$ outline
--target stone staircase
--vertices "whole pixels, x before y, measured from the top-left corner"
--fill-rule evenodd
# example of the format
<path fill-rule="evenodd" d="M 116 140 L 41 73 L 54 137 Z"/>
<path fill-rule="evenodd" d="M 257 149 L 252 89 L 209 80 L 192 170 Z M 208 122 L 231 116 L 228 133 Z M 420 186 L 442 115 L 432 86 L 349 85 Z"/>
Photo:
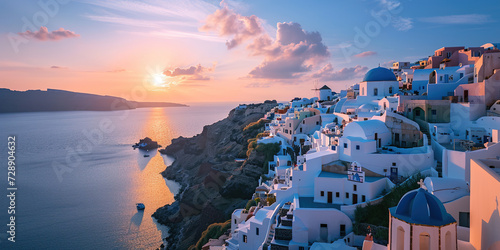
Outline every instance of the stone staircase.
<path fill-rule="evenodd" d="M 290 204 L 285 204 L 281 209 L 278 215 L 280 219 L 279 218 L 279 223 L 274 229 L 273 237 L 270 243 L 271 247 L 270 250 L 289 250 L 288 246 L 291 239 L 292 241 L 292 232 L 293 214 L 293 210 L 290 209 Z"/>

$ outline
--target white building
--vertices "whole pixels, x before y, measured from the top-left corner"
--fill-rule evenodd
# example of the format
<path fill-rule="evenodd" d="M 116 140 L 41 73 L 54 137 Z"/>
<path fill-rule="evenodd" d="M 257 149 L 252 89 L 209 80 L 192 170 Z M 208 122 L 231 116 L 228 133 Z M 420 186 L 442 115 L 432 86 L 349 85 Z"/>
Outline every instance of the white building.
<path fill-rule="evenodd" d="M 399 83 L 396 78 L 396 77 L 392 71 L 385 68 L 379 67 L 370 70 L 366 74 L 362 81 L 359 85 L 360 96 L 383 97 L 392 95 L 399 91 Z"/>

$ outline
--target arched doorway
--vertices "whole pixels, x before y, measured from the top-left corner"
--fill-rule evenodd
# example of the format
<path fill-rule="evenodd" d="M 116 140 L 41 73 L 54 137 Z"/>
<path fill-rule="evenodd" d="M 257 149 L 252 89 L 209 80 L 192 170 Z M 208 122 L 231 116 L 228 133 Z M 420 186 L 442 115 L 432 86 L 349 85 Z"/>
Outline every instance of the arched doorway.
<path fill-rule="evenodd" d="M 452 250 L 452 240 L 451 233 L 449 230 L 445 235 L 445 249 L 448 250 Z"/>
<path fill-rule="evenodd" d="M 417 107 L 413 109 L 413 116 L 414 120 L 417 119 L 425 121 L 425 112 L 422 108 L 418 107 Z"/>
<path fill-rule="evenodd" d="M 432 71 L 429 75 L 429 84 L 435 84 L 436 82 L 436 71 Z"/>
<path fill-rule="evenodd" d="M 430 244 L 430 235 L 427 233 L 421 233 L 419 236 L 419 249 L 422 250 L 429 250 L 431 249 Z"/>
<path fill-rule="evenodd" d="M 405 231 L 400 225 L 397 229 L 397 238 L 396 236 L 397 241 L 396 243 L 397 249 L 404 249 L 405 243 L 404 245 L 405 235 Z"/>

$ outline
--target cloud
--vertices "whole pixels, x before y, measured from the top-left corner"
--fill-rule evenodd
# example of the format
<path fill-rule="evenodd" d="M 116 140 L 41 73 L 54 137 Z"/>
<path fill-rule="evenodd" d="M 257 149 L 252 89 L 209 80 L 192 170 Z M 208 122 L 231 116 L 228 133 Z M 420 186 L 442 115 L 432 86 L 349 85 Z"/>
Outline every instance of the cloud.
<path fill-rule="evenodd" d="M 407 31 L 413 28 L 413 22 L 411 18 L 397 17 L 393 17 L 392 19 L 392 23 L 393 27 L 400 31 Z"/>
<path fill-rule="evenodd" d="M 375 55 L 378 53 L 374 51 L 366 51 L 355 55 L 353 56 L 356 57 L 361 58 L 370 56 Z"/>
<path fill-rule="evenodd" d="M 80 35 L 72 31 L 66 30 L 63 28 L 61 28 L 57 30 L 49 32 L 47 28 L 43 26 L 37 31 L 33 32 L 29 30 L 18 34 L 20 35 L 29 38 L 33 38 L 38 40 L 41 41 L 54 41 L 69 38 L 79 37 Z"/>
<path fill-rule="evenodd" d="M 67 69 L 67 67 L 58 66 L 54 65 L 54 66 L 49 67 L 52 69 Z"/>
<path fill-rule="evenodd" d="M 366 72 L 367 72 L 368 68 L 365 66 L 356 65 L 355 67 L 348 67 L 335 71 L 332 65 L 332 64 L 329 63 L 315 73 L 311 75 L 311 77 L 320 79 L 322 81 L 340 81 L 347 80 L 360 77 Z"/>
<path fill-rule="evenodd" d="M 386 62 L 385 62 L 380 65 L 383 67 L 389 68 L 393 66 L 393 63 L 397 62 L 395 60 L 391 60 Z"/>
<path fill-rule="evenodd" d="M 264 55 L 265 57 L 263 62 L 250 71 L 249 77 L 254 78 L 279 79 L 290 79 L 299 78 L 303 73 L 311 71 L 318 63 L 327 59 L 330 55 L 327 47 L 323 44 L 321 35 L 317 32 L 308 32 L 302 29 L 300 24 L 296 23 L 277 23 L 276 39 L 274 42 L 269 36 L 264 35 L 254 40 L 252 44 L 248 45 L 247 48 L 253 55 Z"/>
<path fill-rule="evenodd" d="M 392 14 L 391 17 L 391 24 L 396 30 L 401 31 L 407 31 L 413 28 L 413 19 L 408 17 L 404 17 L 396 15 L 395 13 L 400 13 L 403 9 L 402 3 L 400 1 L 394 0 L 379 0 L 379 4 L 383 7 L 382 8 L 387 10 Z"/>
<path fill-rule="evenodd" d="M 185 68 L 181 68 L 179 67 L 172 69 L 168 69 L 163 72 L 164 75 L 171 77 L 178 77 L 182 80 L 210 80 L 210 77 L 206 76 L 205 74 L 209 72 L 212 72 L 215 68 L 215 64 L 211 67 L 205 67 L 200 65 L 202 64 L 198 64 L 198 65 Z"/>
<path fill-rule="evenodd" d="M 223 3 L 220 4 L 224 6 L 217 10 L 206 18 L 205 23 L 200 29 L 200 31 L 218 31 L 219 36 L 233 36 L 226 44 L 227 48 L 231 49 L 250 39 L 263 33 L 263 29 L 259 18 L 254 15 L 250 16 L 243 16 L 236 13 Z"/>
<path fill-rule="evenodd" d="M 473 14 L 468 14 L 464 15 L 456 15 L 440 16 L 430 17 L 420 18 L 419 20 L 423 22 L 431 23 L 444 24 L 482 24 L 487 23 L 491 21 L 489 15 Z"/>
<path fill-rule="evenodd" d="M 310 32 L 303 30 L 300 24 L 291 22 L 289 23 L 277 23 L 276 35 L 276 39 L 272 39 L 264 30 L 262 26 L 264 22 L 255 16 L 243 16 L 234 12 L 223 3 L 222 8 L 217 10 L 212 14 L 208 16 L 204 25 L 199 29 L 202 31 L 218 31 L 218 36 L 232 36 L 230 40 L 226 42 L 227 48 L 232 49 L 246 42 L 249 42 L 246 47 L 247 51 L 253 56 L 264 56 L 264 61 L 251 70 L 248 75 L 249 78 L 272 79 L 294 79 L 303 76 L 305 72 L 309 72 L 319 63 L 327 59 L 330 55 L 328 48 L 323 44 L 321 36 L 319 32 Z"/>
<path fill-rule="evenodd" d="M 399 7 L 402 4 L 398 1 L 386 0 L 380 0 L 380 4 L 384 6 L 385 8 L 389 10 L 393 10 Z"/>

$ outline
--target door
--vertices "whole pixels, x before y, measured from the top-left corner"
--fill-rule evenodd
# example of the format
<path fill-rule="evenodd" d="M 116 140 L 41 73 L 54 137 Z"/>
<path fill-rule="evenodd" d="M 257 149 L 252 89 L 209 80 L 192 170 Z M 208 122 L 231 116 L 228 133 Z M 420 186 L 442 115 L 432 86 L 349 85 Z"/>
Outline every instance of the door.
<path fill-rule="evenodd" d="M 393 180 L 397 180 L 398 176 L 398 168 L 396 167 L 391 167 L 390 172 L 391 170 L 390 175 L 390 179 Z"/>
<path fill-rule="evenodd" d="M 328 240 L 328 229 L 327 224 L 320 224 L 320 238 L 321 242 L 327 242 Z"/>
<path fill-rule="evenodd" d="M 357 194 L 353 194 L 352 197 L 352 203 L 353 205 L 358 203 L 358 195 Z"/>
<path fill-rule="evenodd" d="M 327 200 L 328 198 L 328 203 L 333 203 L 332 198 L 332 192 L 328 192 L 327 195 L 328 195 Z"/>
<path fill-rule="evenodd" d="M 464 102 L 469 102 L 468 97 L 469 95 L 468 90 L 464 90 Z"/>
<path fill-rule="evenodd" d="M 394 133 L 395 137 L 394 141 L 395 145 L 399 147 L 400 145 L 400 137 L 399 139 L 400 135 L 399 133 L 395 133 L 395 135 Z"/>

